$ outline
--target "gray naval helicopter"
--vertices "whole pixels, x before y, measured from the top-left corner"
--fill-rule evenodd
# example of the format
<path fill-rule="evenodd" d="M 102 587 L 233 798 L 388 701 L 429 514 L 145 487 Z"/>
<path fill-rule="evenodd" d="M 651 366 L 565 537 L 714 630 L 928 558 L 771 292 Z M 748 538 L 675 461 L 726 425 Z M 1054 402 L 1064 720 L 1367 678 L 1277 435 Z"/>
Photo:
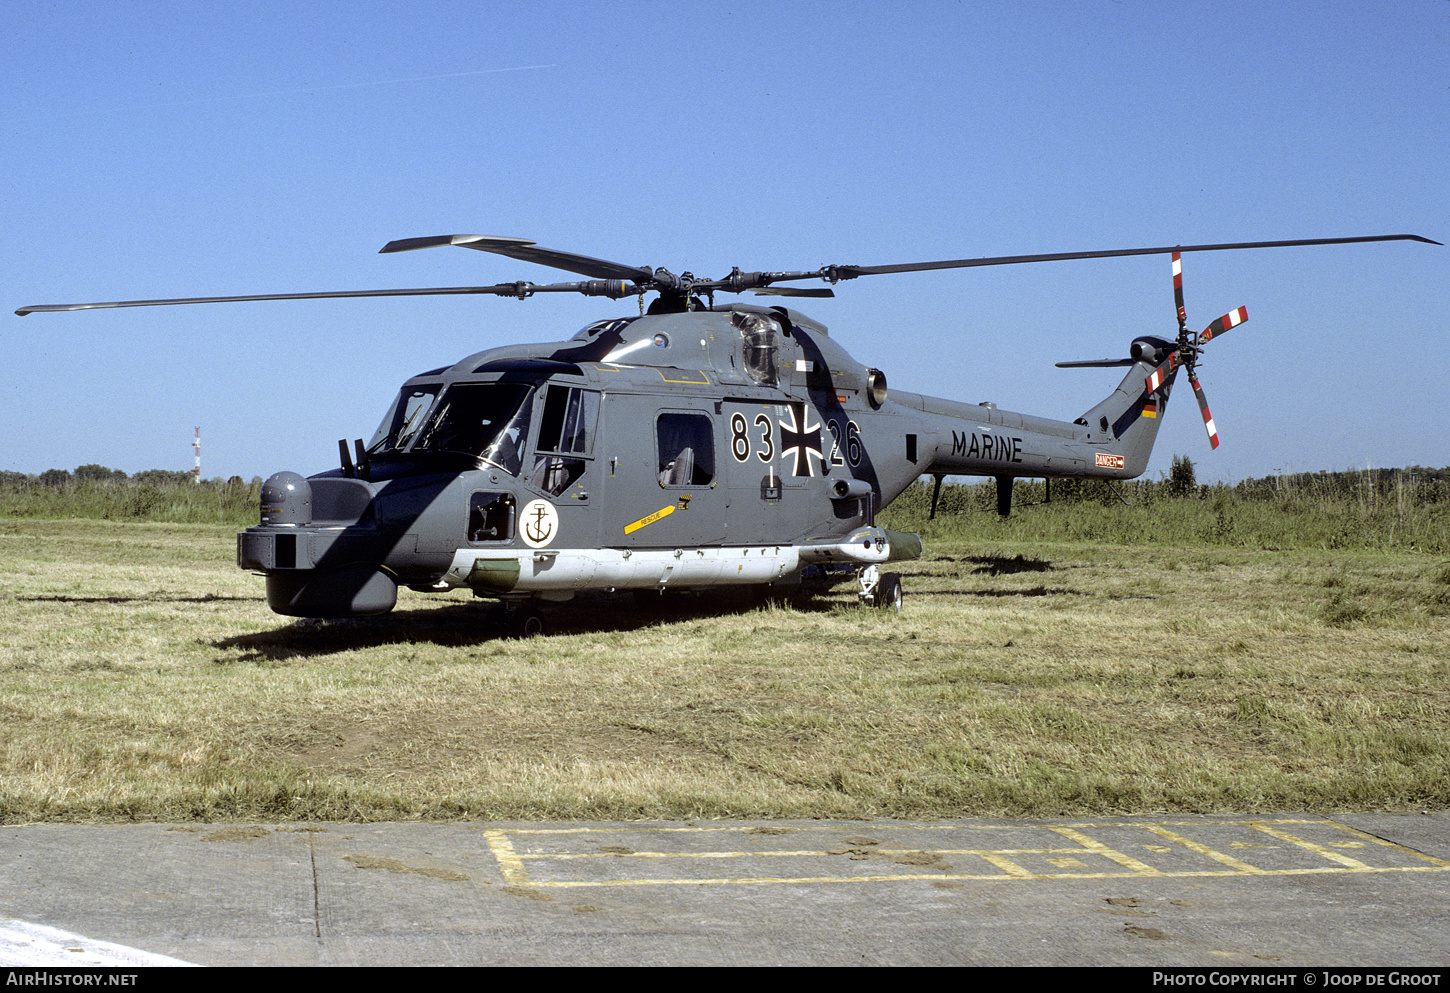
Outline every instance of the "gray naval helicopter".
<path fill-rule="evenodd" d="M 238 534 L 237 564 L 265 576 L 268 605 L 283 615 L 333 619 L 392 610 L 400 584 L 424 593 L 463 588 L 510 604 L 515 632 L 529 636 L 543 630 L 539 601 L 564 601 L 585 590 L 665 591 L 794 584 L 811 567 L 855 570 L 862 603 L 901 608 L 901 578 L 882 567 L 922 555 L 920 536 L 879 527 L 876 514 L 922 475 L 934 476 L 932 515 L 945 475 L 991 476 L 996 479 L 999 514 L 1010 512 L 1013 480 L 1020 477 L 1130 479 L 1144 473 L 1178 370 L 1185 367 L 1213 447 L 1218 437 L 1194 368 L 1202 347 L 1248 317 L 1242 306 L 1191 334 L 1184 315 L 1181 252 L 1430 239 L 1405 235 L 1166 247 L 869 266 L 833 265 L 803 272 L 740 272 L 710 280 L 550 250 L 516 238 L 457 235 L 394 240 L 383 254 L 450 245 L 493 253 L 590 277 L 580 282 L 219 297 L 26 307 L 15 313 L 210 302 L 449 294 L 525 297 L 546 291 L 619 298 L 657 294 L 644 314 L 596 321 L 563 342 L 494 347 L 407 379 L 370 443 L 339 441 L 340 467 L 309 477 L 277 472 L 262 487 L 260 524 Z M 1131 367 L 1112 394 L 1070 422 L 889 389 L 884 372 L 857 362 L 819 323 L 788 307 L 714 302 L 715 293 L 827 297 L 832 289 L 783 287 L 774 284 L 926 270 L 1150 254 L 1172 254 L 1178 328 L 1176 339 L 1136 336 L 1125 357 L 1058 365 Z"/>

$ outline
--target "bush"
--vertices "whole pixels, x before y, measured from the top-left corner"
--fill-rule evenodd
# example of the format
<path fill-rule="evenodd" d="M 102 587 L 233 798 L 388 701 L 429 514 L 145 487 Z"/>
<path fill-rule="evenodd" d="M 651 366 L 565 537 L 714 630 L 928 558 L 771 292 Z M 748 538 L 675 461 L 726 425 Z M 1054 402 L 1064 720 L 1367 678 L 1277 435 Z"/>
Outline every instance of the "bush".
<path fill-rule="evenodd" d="M 127 474 L 123 470 L 112 469 L 96 464 L 79 466 L 75 471 L 75 479 L 79 482 L 105 483 L 118 482 L 124 482 L 127 478 Z"/>
<path fill-rule="evenodd" d="M 1173 455 L 1168 482 L 1168 495 L 1178 497 L 1189 496 L 1197 491 L 1197 487 L 1194 464 L 1185 456 Z"/>

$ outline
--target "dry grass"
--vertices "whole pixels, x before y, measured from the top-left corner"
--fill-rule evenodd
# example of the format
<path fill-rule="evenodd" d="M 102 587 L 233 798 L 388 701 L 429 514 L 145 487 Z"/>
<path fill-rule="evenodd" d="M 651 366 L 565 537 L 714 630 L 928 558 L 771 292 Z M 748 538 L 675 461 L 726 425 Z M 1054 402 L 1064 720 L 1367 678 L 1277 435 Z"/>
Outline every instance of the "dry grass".
<path fill-rule="evenodd" d="M 765 607 L 742 597 L 685 599 L 670 613 L 642 613 L 629 598 L 588 597 L 552 609 L 553 636 L 524 643 L 499 637 L 485 606 L 460 593 L 437 598 L 404 593 L 394 614 L 355 622 L 292 622 L 267 612 L 260 580 L 234 568 L 232 530 L 208 526 L 14 520 L 0 526 L 0 564 L 10 582 L 0 601 L 0 821 L 123 819 L 626 818 L 1031 815 L 1167 811 L 1447 807 L 1450 797 L 1450 567 L 1425 555 L 1037 544 L 1004 548 L 941 542 L 905 570 L 908 609 L 901 615 L 858 609 L 842 591 Z"/>

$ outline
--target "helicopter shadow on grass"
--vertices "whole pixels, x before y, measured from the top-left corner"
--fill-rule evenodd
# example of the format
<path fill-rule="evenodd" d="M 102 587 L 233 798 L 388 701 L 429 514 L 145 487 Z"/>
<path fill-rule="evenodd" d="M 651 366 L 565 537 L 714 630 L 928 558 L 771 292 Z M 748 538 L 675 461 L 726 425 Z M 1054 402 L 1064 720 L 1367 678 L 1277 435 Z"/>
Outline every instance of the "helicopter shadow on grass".
<path fill-rule="evenodd" d="M 1013 556 L 967 556 L 960 558 L 948 556 L 934 556 L 928 561 L 935 562 L 974 564 L 974 568 L 961 570 L 963 574 L 998 576 L 1059 571 L 1060 567 L 1041 559 L 1027 558 L 1020 554 Z M 1007 597 L 1035 597 L 1059 595 L 1082 596 L 1088 595 L 1083 591 L 1065 587 L 1051 587 L 1041 584 L 1028 588 L 1001 588 L 962 590 L 942 590 L 920 589 L 922 595 L 996 598 Z M 902 577 L 929 581 L 940 576 L 929 572 L 905 572 Z"/>
<path fill-rule="evenodd" d="M 389 645 L 424 643 L 455 649 L 517 639 L 507 610 L 494 602 L 472 602 L 415 610 L 396 610 L 382 615 L 334 620 L 298 620 L 271 630 L 205 642 L 214 649 L 242 651 L 241 658 L 215 661 L 219 662 L 279 663 Z M 716 590 L 706 594 L 676 594 L 643 601 L 622 593 L 582 593 L 569 602 L 543 607 L 547 635 L 623 633 L 700 619 L 750 614 L 764 609 L 770 600 L 758 594 Z M 803 613 L 827 612 L 834 604 L 805 592 L 778 598 L 774 602 L 788 602 L 791 609 Z"/>
<path fill-rule="evenodd" d="M 19 595 L 14 598 L 18 601 L 45 602 L 68 604 L 106 604 L 161 603 L 181 603 L 200 604 L 222 602 L 247 602 L 262 599 L 255 596 L 209 594 L 197 595 L 184 595 L 180 593 L 161 591 L 136 596 L 76 595 L 53 594 L 35 595 Z"/>
<path fill-rule="evenodd" d="M 978 567 L 971 571 L 975 574 L 986 574 L 992 576 L 1005 575 L 1029 572 L 1042 572 L 1057 571 L 1059 567 L 1040 559 L 1028 559 L 1019 554 L 1010 558 L 1002 556 L 970 556 L 959 561 L 975 563 Z"/>
<path fill-rule="evenodd" d="M 1040 559 L 1029 559 L 1019 554 L 1013 557 L 995 556 L 967 556 L 960 559 L 948 556 L 931 557 L 930 562 L 973 563 L 977 566 L 970 570 L 971 574 L 995 577 L 1009 575 L 1060 571 L 1065 568 Z M 1073 588 L 1040 584 L 1029 588 L 1000 588 L 961 590 L 918 589 L 919 594 L 927 595 L 997 598 L 1010 597 L 1036 597 L 1061 595 L 1092 598 L 1101 594 Z M 1106 595 L 1109 600 L 1159 599 L 1154 594 L 1115 592 Z M 941 576 L 930 572 L 905 572 L 902 578 L 915 578 L 929 582 Z"/>

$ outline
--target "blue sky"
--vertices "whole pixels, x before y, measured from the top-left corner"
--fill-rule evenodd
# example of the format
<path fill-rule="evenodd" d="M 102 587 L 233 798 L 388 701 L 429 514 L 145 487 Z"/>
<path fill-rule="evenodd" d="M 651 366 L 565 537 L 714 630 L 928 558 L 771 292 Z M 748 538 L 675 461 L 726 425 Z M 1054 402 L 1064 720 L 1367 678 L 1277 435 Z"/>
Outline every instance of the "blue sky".
<path fill-rule="evenodd" d="M 190 467 L 192 429 L 202 426 L 206 477 L 318 471 L 335 465 L 337 438 L 369 437 L 403 378 L 494 344 L 561 339 L 597 317 L 636 313 L 636 303 L 567 296 L 309 301 L 8 316 L 33 303 L 572 279 L 538 266 L 456 249 L 378 256 L 389 239 L 459 232 L 521 236 L 559 250 L 713 276 L 728 272 L 1165 245 L 1398 233 L 1450 238 L 1450 3 L 1176 3 L 1108 0 L 1067 3 L 309 3 L 6 3 L 7 56 L 0 64 L 0 206 L 7 324 L 0 374 L 9 412 L 0 469 L 32 472 L 96 462 L 128 471 Z M 1242 303 L 1250 321 L 1211 345 L 1199 369 L 1224 445 L 1211 453 L 1186 382 L 1174 397 L 1148 475 L 1166 473 L 1173 453 L 1188 454 L 1204 481 L 1358 466 L 1448 465 L 1450 248 L 1397 243 L 1185 256 L 1186 307 L 1194 330 Z M 867 277 L 838 286 L 836 299 L 800 301 L 859 360 L 885 369 L 894 387 L 1071 420 L 1113 389 L 1116 370 L 1055 370 L 1054 361 L 1122 355 L 1135 334 L 1175 332 L 1167 256 Z"/>

